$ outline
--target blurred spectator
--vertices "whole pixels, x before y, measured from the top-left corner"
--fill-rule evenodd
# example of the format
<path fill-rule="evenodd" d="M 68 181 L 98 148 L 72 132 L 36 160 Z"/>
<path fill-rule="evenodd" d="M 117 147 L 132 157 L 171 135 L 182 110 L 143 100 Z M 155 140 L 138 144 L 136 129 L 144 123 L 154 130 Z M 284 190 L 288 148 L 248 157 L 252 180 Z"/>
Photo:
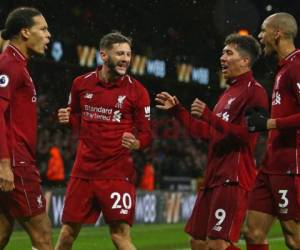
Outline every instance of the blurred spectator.
<path fill-rule="evenodd" d="M 150 162 L 152 161 L 147 161 L 143 168 L 143 172 L 140 183 L 140 186 L 139 186 L 141 190 L 149 191 L 153 191 L 155 187 L 155 171 L 152 163 Z"/>
<path fill-rule="evenodd" d="M 64 164 L 62 156 L 59 148 L 55 146 L 54 146 L 50 148 L 50 157 L 48 162 L 48 166 L 46 174 L 47 181 L 46 183 L 50 186 L 56 186 L 64 184 L 65 179 Z"/>

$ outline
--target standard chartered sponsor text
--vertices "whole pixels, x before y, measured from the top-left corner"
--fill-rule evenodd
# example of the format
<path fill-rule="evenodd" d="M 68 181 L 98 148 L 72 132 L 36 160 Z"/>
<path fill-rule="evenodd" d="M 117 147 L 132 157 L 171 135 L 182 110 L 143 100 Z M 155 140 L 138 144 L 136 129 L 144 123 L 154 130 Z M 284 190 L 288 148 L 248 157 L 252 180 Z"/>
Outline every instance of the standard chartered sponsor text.
<path fill-rule="evenodd" d="M 111 115 L 112 113 L 112 108 L 110 108 L 96 107 L 88 105 L 84 105 L 84 109 L 85 111 L 96 112 L 98 113 Z"/>
<path fill-rule="evenodd" d="M 111 116 L 113 109 L 111 108 L 96 107 L 88 105 L 84 105 L 84 108 L 85 112 L 83 112 L 83 115 L 90 119 L 100 120 L 109 121 L 111 120 Z"/>

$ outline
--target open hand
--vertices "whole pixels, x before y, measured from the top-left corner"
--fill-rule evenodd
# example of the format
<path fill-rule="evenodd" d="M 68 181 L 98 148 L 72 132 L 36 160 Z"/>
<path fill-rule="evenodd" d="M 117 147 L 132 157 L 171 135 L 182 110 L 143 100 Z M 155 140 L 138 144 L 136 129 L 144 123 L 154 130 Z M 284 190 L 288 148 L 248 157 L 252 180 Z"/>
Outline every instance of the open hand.
<path fill-rule="evenodd" d="M 159 109 L 164 110 L 168 110 L 172 108 L 179 103 L 179 102 L 176 96 L 172 96 L 167 92 L 162 92 L 158 94 L 157 93 L 155 100 L 158 104 L 155 106 Z"/>

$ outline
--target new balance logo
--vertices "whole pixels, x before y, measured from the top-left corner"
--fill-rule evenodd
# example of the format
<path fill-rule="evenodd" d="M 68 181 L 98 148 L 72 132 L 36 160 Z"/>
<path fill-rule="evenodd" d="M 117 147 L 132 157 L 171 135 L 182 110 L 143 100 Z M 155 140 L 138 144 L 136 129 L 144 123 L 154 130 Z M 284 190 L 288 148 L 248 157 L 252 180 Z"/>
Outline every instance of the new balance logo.
<path fill-rule="evenodd" d="M 120 212 L 120 214 L 126 214 L 124 215 L 128 214 L 128 210 L 124 209 L 121 209 Z"/>
<path fill-rule="evenodd" d="M 214 231 L 218 231 L 218 232 L 222 230 L 222 227 L 220 226 L 215 225 L 213 228 Z"/>
<path fill-rule="evenodd" d="M 93 94 L 91 93 L 86 93 L 84 96 L 85 99 L 92 99 L 93 98 Z"/>

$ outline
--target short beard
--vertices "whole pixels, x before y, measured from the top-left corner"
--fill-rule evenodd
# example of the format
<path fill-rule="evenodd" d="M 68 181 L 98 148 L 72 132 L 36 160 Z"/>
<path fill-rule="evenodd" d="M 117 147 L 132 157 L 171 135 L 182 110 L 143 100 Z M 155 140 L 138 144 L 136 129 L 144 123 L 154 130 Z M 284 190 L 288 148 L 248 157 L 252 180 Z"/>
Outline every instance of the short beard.
<path fill-rule="evenodd" d="M 118 76 L 123 76 L 123 74 L 119 74 L 116 69 L 117 65 L 114 61 L 109 58 L 108 57 L 107 65 L 110 70 L 111 71 L 113 75 Z M 127 73 L 127 68 L 126 71 Z"/>

